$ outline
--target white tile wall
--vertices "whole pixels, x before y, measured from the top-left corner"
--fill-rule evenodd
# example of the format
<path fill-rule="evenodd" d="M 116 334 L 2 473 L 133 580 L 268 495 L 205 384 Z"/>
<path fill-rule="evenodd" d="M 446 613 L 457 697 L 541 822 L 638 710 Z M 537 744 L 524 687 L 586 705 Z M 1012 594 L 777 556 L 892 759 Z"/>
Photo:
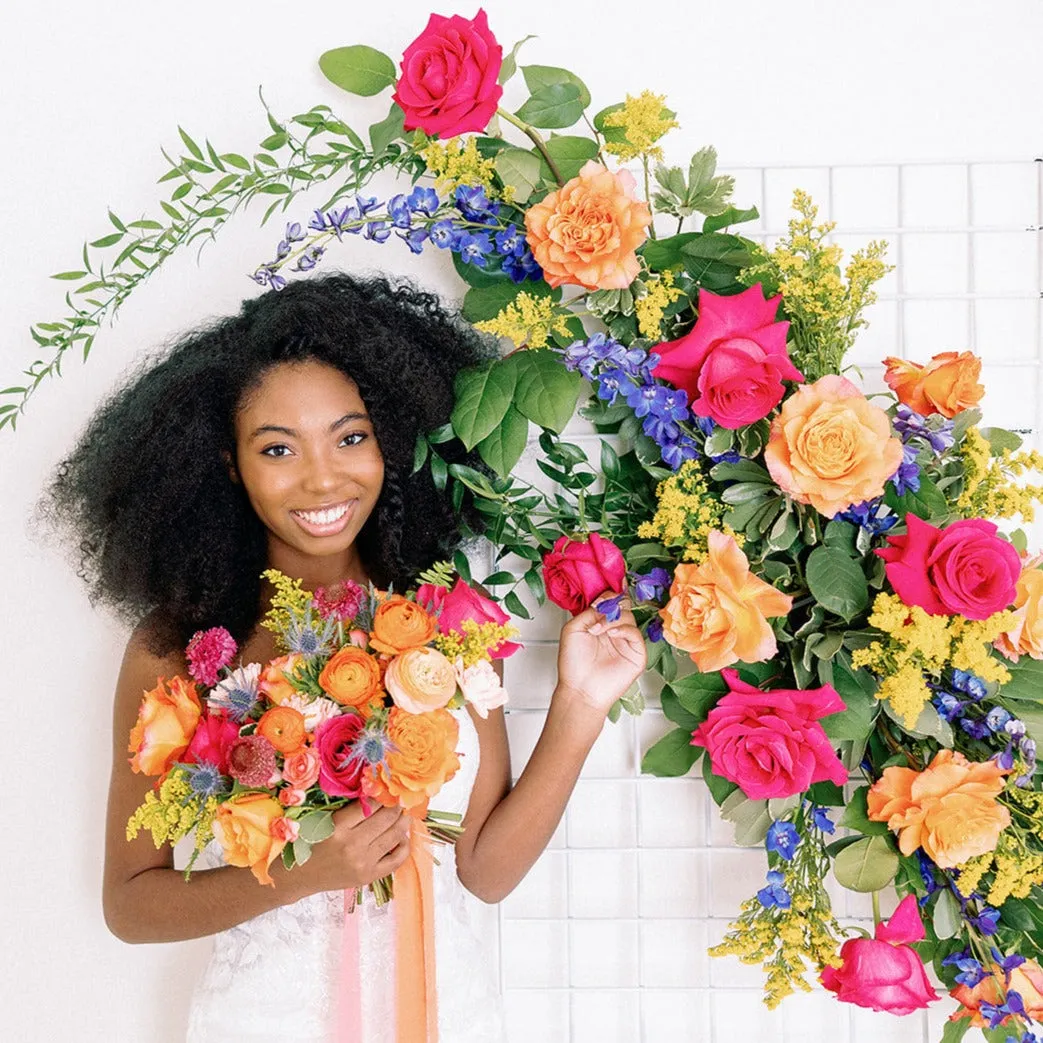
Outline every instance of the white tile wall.
<path fill-rule="evenodd" d="M 823 990 L 790 998 L 772 1013 L 761 1003 L 761 973 L 732 959 L 711 959 L 705 950 L 722 938 L 741 901 L 762 885 L 766 864 L 762 850 L 735 848 L 730 826 L 720 821 L 701 778 L 656 779 L 639 776 L 640 754 L 670 727 L 653 698 L 644 716 L 607 725 L 583 770 L 564 821 L 530 875 L 500 907 L 501 964 L 512 1043 L 657 1043 L 668 1040 L 721 1043 L 737 1038 L 802 1043 L 926 1043 L 938 1040 L 949 1008 L 943 1001 L 926 1016 L 901 1019 L 841 1005 Z M 742 232 L 769 241 L 785 228 L 793 186 L 805 187 L 820 205 L 820 218 L 838 220 L 837 242 L 850 252 L 872 238 L 887 238 L 898 270 L 886 279 L 850 361 L 862 367 L 867 390 L 882 387 L 881 359 L 891 353 L 924 359 L 939 351 L 972 348 L 985 360 L 985 420 L 1040 431 L 1040 394 L 1025 391 L 1043 388 L 1043 234 L 1043 162 L 735 170 L 738 203 L 756 203 L 764 216 Z M 519 775 L 540 733 L 555 678 L 556 638 L 565 615 L 552 607 L 521 624 L 526 650 L 507 664 L 507 684 L 513 695 L 508 721 L 514 775 Z M 868 897 L 845 894 L 830 880 L 838 914 L 846 923 L 865 923 L 872 917 Z M 567 435 L 592 453 L 598 440 L 588 425 L 577 419 Z M 527 479 L 543 483 L 530 455 L 518 469 Z"/>

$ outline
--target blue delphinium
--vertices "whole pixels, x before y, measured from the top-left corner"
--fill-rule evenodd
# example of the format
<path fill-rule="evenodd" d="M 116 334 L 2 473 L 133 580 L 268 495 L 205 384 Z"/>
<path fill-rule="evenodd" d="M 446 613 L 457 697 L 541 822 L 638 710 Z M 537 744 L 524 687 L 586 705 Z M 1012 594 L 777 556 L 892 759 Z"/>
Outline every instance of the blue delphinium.
<path fill-rule="evenodd" d="M 788 861 L 792 859 L 800 842 L 800 835 L 792 823 L 781 821 L 774 821 L 768 829 L 766 840 L 766 847 L 769 852 L 774 852 Z"/>
<path fill-rule="evenodd" d="M 907 445 L 903 449 L 903 458 L 898 468 L 890 479 L 897 495 L 902 496 L 909 492 L 920 491 L 920 470 L 917 460 L 917 451 L 912 447 Z"/>
<path fill-rule="evenodd" d="M 859 526 L 871 534 L 876 535 L 887 531 L 900 521 L 896 514 L 880 515 L 879 511 L 885 507 L 881 499 L 867 501 L 853 505 L 846 510 L 835 515 L 834 520 L 846 521 Z"/>
<path fill-rule="evenodd" d="M 784 886 L 784 874 L 778 871 L 768 871 L 767 876 L 767 886 L 759 890 L 756 895 L 757 899 L 764 908 L 777 907 L 784 910 L 790 908 L 791 902 L 791 896 Z"/>
<path fill-rule="evenodd" d="M 619 594 L 596 603 L 594 607 L 605 616 L 608 621 L 613 622 L 617 621 L 621 615 L 621 603 L 626 595 L 624 591 Z"/>
<path fill-rule="evenodd" d="M 484 268 L 487 264 L 487 256 L 493 249 L 491 238 L 487 232 L 477 231 L 466 231 L 461 233 L 453 247 L 454 251 L 458 253 L 463 262 Z"/>
<path fill-rule="evenodd" d="M 905 405 L 899 405 L 892 423 L 895 430 L 906 445 L 916 439 L 927 443 L 935 454 L 939 455 L 954 444 L 954 422 L 950 419 L 940 420 L 936 418 L 931 420 L 917 413 Z"/>
<path fill-rule="evenodd" d="M 465 219 L 475 222 L 479 222 L 488 217 L 496 217 L 499 213 L 499 203 L 491 202 L 486 195 L 484 187 L 480 185 L 458 185 L 455 190 L 454 197 L 454 204 Z"/>
<path fill-rule="evenodd" d="M 423 186 L 416 186 L 407 197 L 407 203 L 412 210 L 430 217 L 436 213 L 441 203 L 434 189 Z"/>
<path fill-rule="evenodd" d="M 955 981 L 970 988 L 974 988 L 989 975 L 981 963 L 971 955 L 969 949 L 965 949 L 951 954 L 942 960 L 942 965 L 956 967 L 958 972 L 955 977 Z"/>
<path fill-rule="evenodd" d="M 812 813 L 814 826 L 821 831 L 831 835 L 835 833 L 835 824 L 829 816 L 826 809 L 822 807 L 815 806 Z"/>
<path fill-rule="evenodd" d="M 653 643 L 658 643 L 663 637 L 663 621 L 661 617 L 657 615 L 649 621 L 646 632 L 649 641 Z"/>
<path fill-rule="evenodd" d="M 670 573 L 660 567 L 655 567 L 647 573 L 632 575 L 632 588 L 635 598 L 639 601 L 659 601 L 664 591 L 670 586 L 671 578 Z"/>

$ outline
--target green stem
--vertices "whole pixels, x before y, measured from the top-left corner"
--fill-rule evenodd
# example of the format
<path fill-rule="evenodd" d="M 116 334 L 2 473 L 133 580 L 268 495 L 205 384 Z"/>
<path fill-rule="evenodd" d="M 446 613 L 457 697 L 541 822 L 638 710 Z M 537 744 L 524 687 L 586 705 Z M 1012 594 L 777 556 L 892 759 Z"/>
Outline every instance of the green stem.
<path fill-rule="evenodd" d="M 646 202 L 651 213 L 651 202 L 649 172 L 647 155 L 642 155 L 642 159 L 644 186 Z M 653 240 L 657 239 L 653 221 L 649 226 L 649 238 Z"/>
<path fill-rule="evenodd" d="M 559 185 L 564 185 L 565 182 L 555 162 L 549 153 L 543 138 L 536 129 L 513 114 L 502 108 L 497 108 L 497 114 L 527 135 L 533 142 L 550 169 L 555 179 Z"/>
<path fill-rule="evenodd" d="M 875 890 L 872 893 L 872 907 L 874 923 L 874 926 L 879 925 L 882 919 L 880 904 L 880 892 Z"/>

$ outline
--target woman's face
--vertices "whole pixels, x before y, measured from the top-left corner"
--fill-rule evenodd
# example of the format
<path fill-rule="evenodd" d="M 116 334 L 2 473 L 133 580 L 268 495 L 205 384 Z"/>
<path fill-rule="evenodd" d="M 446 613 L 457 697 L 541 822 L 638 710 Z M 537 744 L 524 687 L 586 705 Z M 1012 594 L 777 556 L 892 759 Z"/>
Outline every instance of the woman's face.
<path fill-rule="evenodd" d="M 342 572 L 357 558 L 352 544 L 376 505 L 383 484 L 384 464 L 371 421 L 356 384 L 340 370 L 315 360 L 274 365 L 244 398 L 235 417 L 237 474 L 257 515 L 268 530 L 271 565 L 298 577 L 314 572 L 315 559 L 323 559 L 333 572 Z"/>

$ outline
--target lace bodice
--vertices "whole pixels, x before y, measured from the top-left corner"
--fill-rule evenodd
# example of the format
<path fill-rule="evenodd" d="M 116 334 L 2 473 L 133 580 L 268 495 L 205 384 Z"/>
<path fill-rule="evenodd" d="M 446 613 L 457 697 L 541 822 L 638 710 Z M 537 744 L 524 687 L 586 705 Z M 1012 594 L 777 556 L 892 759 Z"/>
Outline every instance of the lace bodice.
<path fill-rule="evenodd" d="M 342 891 L 316 894 L 257 917 L 215 936 L 213 953 L 193 997 L 186 1043 L 331 1043 L 339 976 L 340 947 L 344 913 Z M 477 900 L 464 890 L 456 875 L 453 848 L 439 845 L 434 875 L 439 1043 L 497 1043 L 505 1038 L 497 984 L 492 976 L 491 939 L 480 937 L 475 925 L 480 922 Z M 358 1043 L 394 1043 L 395 939 L 394 903 L 378 909 L 368 892 L 359 910 L 360 958 L 364 1036 Z M 437 810 L 465 813 L 478 768 L 479 750 L 477 734 L 467 711 L 460 709 L 459 770 L 431 804 Z M 212 845 L 202 854 L 204 869 L 222 865 L 220 846 Z"/>

